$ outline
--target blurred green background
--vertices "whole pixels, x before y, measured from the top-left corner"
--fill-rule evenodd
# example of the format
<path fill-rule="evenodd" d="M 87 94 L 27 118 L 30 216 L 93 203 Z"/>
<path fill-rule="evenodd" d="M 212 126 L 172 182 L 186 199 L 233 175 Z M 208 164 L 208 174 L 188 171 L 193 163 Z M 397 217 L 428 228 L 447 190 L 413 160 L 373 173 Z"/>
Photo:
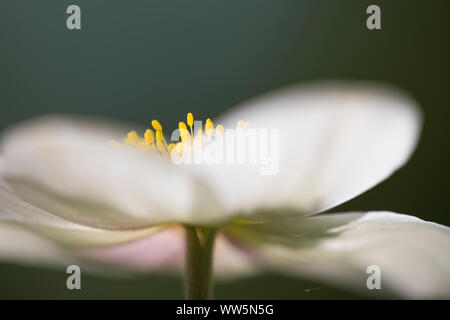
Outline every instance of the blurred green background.
<path fill-rule="evenodd" d="M 386 209 L 410 214 L 450 226 L 448 193 L 450 180 L 449 124 L 450 117 L 449 94 L 449 1 L 386 1 L 284 0 L 264 1 L 210 0 L 110 1 L 103 0 L 41 1 L 1 0 L 0 8 L 0 129 L 11 123 L 40 114 L 55 113 L 95 114 L 140 123 L 157 118 L 172 127 L 190 111 L 200 117 L 214 117 L 231 106 L 247 98 L 290 83 L 326 78 L 342 78 L 378 80 L 401 87 L 413 95 L 420 103 L 425 115 L 425 125 L 418 149 L 410 162 L 386 182 L 332 211 Z M 81 291 L 67 291 L 65 270 L 53 270 L 0 263 L 0 298 L 182 298 L 182 278 L 156 276 L 113 278 L 83 275 Z M 251 278 L 217 285 L 216 298 L 281 298 L 294 299 L 339 298 L 378 298 L 377 293 L 367 292 L 360 295 L 319 283 L 273 274 L 262 274 Z M 82 13 L 82 31 L 69 31 L 66 27 L 66 9 L 69 4 L 80 5 Z M 381 6 L 382 30 L 369 32 L 365 25 L 367 7 L 370 3 Z"/>

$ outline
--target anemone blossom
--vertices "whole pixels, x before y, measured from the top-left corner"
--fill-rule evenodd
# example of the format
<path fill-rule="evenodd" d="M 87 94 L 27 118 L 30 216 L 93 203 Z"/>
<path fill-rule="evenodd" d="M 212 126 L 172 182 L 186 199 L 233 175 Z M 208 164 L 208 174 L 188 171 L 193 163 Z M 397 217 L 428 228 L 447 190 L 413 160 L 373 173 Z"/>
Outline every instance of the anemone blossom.
<path fill-rule="evenodd" d="M 97 119 L 57 115 L 44 116 L 15 125 L 4 131 L 0 143 L 0 259 L 30 263 L 103 265 L 143 271 L 185 271 L 187 298 L 211 298 L 212 277 L 249 274 L 258 270 L 275 270 L 367 291 L 367 267 L 377 265 L 382 273 L 382 290 L 408 298 L 450 298 L 450 228 L 407 215 L 387 212 L 322 213 L 357 196 L 384 180 L 407 161 L 417 143 L 421 126 L 421 115 L 413 100 L 399 92 L 370 83 L 338 82 L 295 86 L 266 95 L 238 106 L 219 118 L 217 127 L 210 119 L 195 128 L 193 115 L 189 113 L 186 122 L 179 122 L 178 141 L 171 142 L 156 119 L 148 130 L 134 130 L 128 125 Z M 276 147 L 272 158 L 251 163 L 173 163 L 174 156 L 184 156 L 199 146 L 216 145 L 225 135 L 226 128 L 235 128 L 243 131 L 253 128 L 276 130 Z M 260 170 L 275 164 L 271 173 L 266 175 Z"/>

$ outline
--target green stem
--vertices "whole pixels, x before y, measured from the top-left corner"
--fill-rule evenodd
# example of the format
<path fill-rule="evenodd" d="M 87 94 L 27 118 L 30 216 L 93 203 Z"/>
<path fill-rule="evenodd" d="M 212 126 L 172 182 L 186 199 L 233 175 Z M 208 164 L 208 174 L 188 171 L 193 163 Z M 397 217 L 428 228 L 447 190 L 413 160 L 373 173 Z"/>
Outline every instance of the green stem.
<path fill-rule="evenodd" d="M 211 228 L 191 226 L 185 226 L 186 232 L 186 250 L 185 273 L 185 284 L 186 298 L 192 300 L 201 300 L 212 299 L 213 284 L 212 279 L 212 273 L 214 241 L 216 236 L 216 230 Z"/>

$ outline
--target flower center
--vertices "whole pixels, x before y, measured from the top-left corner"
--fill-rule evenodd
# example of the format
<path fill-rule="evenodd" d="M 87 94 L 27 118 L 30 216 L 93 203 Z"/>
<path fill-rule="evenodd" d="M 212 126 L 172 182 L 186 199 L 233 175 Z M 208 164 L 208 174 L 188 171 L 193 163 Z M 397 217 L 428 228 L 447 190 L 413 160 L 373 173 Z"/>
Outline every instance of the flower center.
<path fill-rule="evenodd" d="M 178 125 L 180 141 L 168 144 L 164 137 L 163 128 L 158 120 L 153 120 L 151 123 L 153 129 L 147 128 L 142 138 L 135 130 L 129 132 L 123 140 L 125 145 L 157 156 L 170 157 L 175 151 L 178 155 L 182 156 L 186 149 L 207 144 L 217 138 L 223 138 L 225 130 L 221 124 L 215 126 L 210 118 L 207 119 L 203 128 L 202 121 L 194 121 L 194 117 L 192 113 L 188 113 L 186 119 L 186 123 L 182 121 Z M 243 129 L 248 127 L 250 123 L 240 120 L 237 124 L 237 129 Z"/>

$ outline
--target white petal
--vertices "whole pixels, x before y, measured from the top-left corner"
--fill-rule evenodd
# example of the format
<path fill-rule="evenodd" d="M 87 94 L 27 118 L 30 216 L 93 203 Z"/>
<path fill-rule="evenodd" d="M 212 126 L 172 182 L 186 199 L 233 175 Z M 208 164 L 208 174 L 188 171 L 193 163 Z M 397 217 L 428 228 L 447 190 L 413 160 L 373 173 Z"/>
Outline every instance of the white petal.
<path fill-rule="evenodd" d="M 123 127 L 105 122 L 59 116 L 49 116 L 28 121 L 12 128 L 3 135 L 0 153 L 3 159 L 2 177 L 22 199 L 52 212 L 83 224 L 97 223 L 126 225 L 132 227 L 175 221 L 193 223 L 205 220 L 216 220 L 221 218 L 219 209 L 208 191 L 168 161 L 160 160 L 141 152 L 134 152 L 124 148 L 110 146 L 109 140 L 114 139 L 120 142 L 127 132 Z"/>
<path fill-rule="evenodd" d="M 103 225 L 103 229 L 97 226 L 83 225 L 65 219 L 44 210 L 24 201 L 12 192 L 4 189 L 0 185 L 0 223 L 14 223 L 30 230 L 60 244 L 74 248 L 95 247 L 127 242 L 138 238 L 147 236 L 159 230 L 159 227 L 134 228 L 126 228 L 123 226 L 114 225 L 114 229 L 107 225 Z M 9 245 L 8 241 L 5 245 Z"/>
<path fill-rule="evenodd" d="M 101 271 L 105 269 L 92 268 L 92 262 L 118 268 L 144 272 L 159 271 L 181 271 L 184 263 L 185 245 L 184 229 L 180 226 L 166 226 L 135 228 L 126 228 L 122 225 L 114 225 L 112 229 L 103 229 L 91 226 L 81 225 L 52 214 L 24 201 L 11 192 L 0 187 L 0 261 L 4 260 L 34 264 L 66 265 L 76 263 L 93 271 Z M 216 243 L 214 263 L 216 275 L 221 278 L 226 278 L 232 276 L 239 276 L 254 271 L 252 260 L 224 236 L 219 234 Z"/>
<path fill-rule="evenodd" d="M 67 265 L 75 260 L 68 255 L 61 247 L 39 235 L 20 226 L 10 223 L 0 221 L 0 261 L 11 261 L 29 264 Z"/>
<path fill-rule="evenodd" d="M 409 298 L 450 298 L 450 228 L 421 220 L 415 217 L 387 212 L 329 214 L 307 218 L 289 219 L 270 224 L 256 224 L 238 227 L 233 231 L 235 236 L 256 251 L 255 255 L 262 263 L 277 269 L 332 282 L 343 286 L 356 288 L 364 292 L 370 293 L 367 287 L 367 278 L 371 275 L 366 272 L 369 266 L 376 265 L 381 269 L 381 293 L 392 293 Z"/>
<path fill-rule="evenodd" d="M 184 268 L 185 254 L 185 238 L 184 229 L 179 226 L 172 226 L 161 230 L 147 237 L 126 243 L 102 248 L 84 250 L 83 256 L 93 261 L 102 263 L 106 265 L 134 271 L 147 272 L 152 271 L 179 272 L 183 272 Z M 254 261 L 246 253 L 232 243 L 228 238 L 219 233 L 215 242 L 214 255 L 214 276 L 221 279 L 245 275 L 255 271 Z"/>
<path fill-rule="evenodd" d="M 238 120 L 249 121 L 252 129 L 279 129 L 279 171 L 273 175 L 261 175 L 260 169 L 270 167 L 270 163 L 257 165 L 223 165 L 219 168 L 204 166 L 204 180 L 212 186 L 228 210 L 252 212 L 256 210 L 284 207 L 309 214 L 328 209 L 356 196 L 384 180 L 407 161 L 416 144 L 421 125 L 421 116 L 412 100 L 398 92 L 365 82 L 345 83 L 322 83 L 306 86 L 296 86 L 266 95 L 239 106 L 217 121 L 227 128 L 234 128 Z M 272 165 L 276 163 L 278 154 L 274 154 Z"/>

